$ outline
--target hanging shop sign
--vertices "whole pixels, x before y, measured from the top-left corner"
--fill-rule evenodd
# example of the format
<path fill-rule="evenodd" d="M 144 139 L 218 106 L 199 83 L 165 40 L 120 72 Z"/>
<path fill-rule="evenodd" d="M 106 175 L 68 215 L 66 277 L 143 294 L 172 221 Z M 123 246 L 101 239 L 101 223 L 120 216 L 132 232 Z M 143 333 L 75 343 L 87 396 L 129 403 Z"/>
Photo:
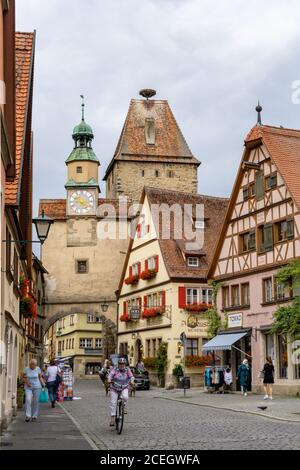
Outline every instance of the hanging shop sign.
<path fill-rule="evenodd" d="M 138 307 L 132 307 L 130 310 L 130 319 L 133 320 L 140 320 L 140 316 L 141 316 L 140 312 L 140 308 Z"/>

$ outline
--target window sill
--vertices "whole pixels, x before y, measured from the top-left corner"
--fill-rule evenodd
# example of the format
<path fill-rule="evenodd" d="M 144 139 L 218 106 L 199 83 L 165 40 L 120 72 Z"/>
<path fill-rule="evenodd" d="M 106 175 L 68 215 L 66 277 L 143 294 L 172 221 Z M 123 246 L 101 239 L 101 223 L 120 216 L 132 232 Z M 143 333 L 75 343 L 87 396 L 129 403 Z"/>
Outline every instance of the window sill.
<path fill-rule="evenodd" d="M 238 310 L 243 310 L 250 309 L 250 304 L 248 305 L 240 305 L 227 307 L 223 307 L 222 312 L 228 312 Z"/>
<path fill-rule="evenodd" d="M 266 306 L 279 304 L 289 302 L 293 300 L 293 297 L 288 297 L 290 298 L 278 299 L 274 299 L 270 301 L 266 301 L 261 303 L 261 306 Z"/>
<path fill-rule="evenodd" d="M 239 252 L 239 255 L 243 255 L 254 252 L 256 251 L 256 247 L 253 248 L 245 251 L 243 251 Z"/>

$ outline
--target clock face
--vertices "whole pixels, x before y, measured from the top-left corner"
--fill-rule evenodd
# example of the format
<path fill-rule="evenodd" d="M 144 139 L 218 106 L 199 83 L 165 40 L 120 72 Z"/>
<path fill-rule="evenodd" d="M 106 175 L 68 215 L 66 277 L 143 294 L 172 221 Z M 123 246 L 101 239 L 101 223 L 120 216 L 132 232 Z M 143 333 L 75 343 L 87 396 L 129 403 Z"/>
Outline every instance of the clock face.
<path fill-rule="evenodd" d="M 73 193 L 70 196 L 69 200 L 69 204 L 70 210 L 74 213 L 79 214 L 83 214 L 81 215 L 87 214 L 92 211 L 93 208 L 94 210 L 94 195 L 90 192 L 86 190 L 78 190 Z"/>

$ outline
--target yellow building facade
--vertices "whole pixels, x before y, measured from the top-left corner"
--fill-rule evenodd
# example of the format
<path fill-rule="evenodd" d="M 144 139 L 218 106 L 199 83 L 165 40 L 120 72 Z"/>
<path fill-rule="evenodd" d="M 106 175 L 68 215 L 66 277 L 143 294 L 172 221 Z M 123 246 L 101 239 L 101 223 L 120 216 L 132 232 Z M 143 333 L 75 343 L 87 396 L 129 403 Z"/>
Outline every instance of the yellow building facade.
<path fill-rule="evenodd" d="M 57 321 L 53 327 L 55 333 L 49 333 L 46 342 L 50 351 L 50 339 L 53 345 L 53 335 L 55 335 L 55 341 L 54 346 L 51 350 L 55 357 L 58 361 L 67 360 L 73 369 L 74 376 L 77 377 L 89 376 L 97 374 L 104 361 L 103 352 L 103 345 L 102 324 L 99 317 L 89 314 L 83 314 L 77 313 L 65 317 Z"/>
<path fill-rule="evenodd" d="M 165 383 L 174 382 L 172 371 L 177 364 L 181 364 L 186 374 L 191 376 L 192 385 L 200 385 L 202 381 L 202 369 L 190 365 L 202 359 L 202 346 L 208 339 L 207 327 L 208 323 L 205 312 L 212 303 L 212 290 L 206 279 L 207 265 L 213 253 L 213 249 L 227 205 L 227 200 L 152 188 L 145 188 L 140 219 L 137 226 L 137 232 L 130 245 L 126 260 L 120 285 L 118 327 L 118 351 L 129 355 L 130 364 L 135 365 L 139 360 L 143 359 L 153 381 L 155 380 L 155 372 L 151 366 L 161 343 L 167 343 L 168 355 L 168 363 L 165 373 Z M 173 232 L 168 239 L 163 239 L 161 232 L 161 224 L 157 225 L 153 217 L 153 206 L 158 203 L 170 206 L 176 204 L 182 209 L 186 203 L 194 207 L 198 204 L 204 205 L 204 212 L 206 219 L 206 229 L 204 233 L 204 244 L 202 248 L 189 253 L 182 243 L 183 239 L 175 240 Z M 180 346 L 183 332 L 186 338 L 185 347 Z M 176 218 L 171 215 L 171 226 Z"/>

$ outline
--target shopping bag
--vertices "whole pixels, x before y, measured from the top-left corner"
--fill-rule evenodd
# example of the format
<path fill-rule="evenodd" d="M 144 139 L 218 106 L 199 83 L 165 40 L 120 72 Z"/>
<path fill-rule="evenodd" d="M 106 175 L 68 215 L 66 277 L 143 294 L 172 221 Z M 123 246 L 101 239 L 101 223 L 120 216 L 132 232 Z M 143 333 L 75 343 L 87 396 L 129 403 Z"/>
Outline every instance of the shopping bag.
<path fill-rule="evenodd" d="M 260 371 L 258 375 L 258 379 L 264 379 L 264 371 L 262 371 L 264 370 Z"/>
<path fill-rule="evenodd" d="M 40 394 L 39 401 L 41 403 L 47 403 L 48 401 L 48 390 L 46 389 L 42 389 Z"/>

